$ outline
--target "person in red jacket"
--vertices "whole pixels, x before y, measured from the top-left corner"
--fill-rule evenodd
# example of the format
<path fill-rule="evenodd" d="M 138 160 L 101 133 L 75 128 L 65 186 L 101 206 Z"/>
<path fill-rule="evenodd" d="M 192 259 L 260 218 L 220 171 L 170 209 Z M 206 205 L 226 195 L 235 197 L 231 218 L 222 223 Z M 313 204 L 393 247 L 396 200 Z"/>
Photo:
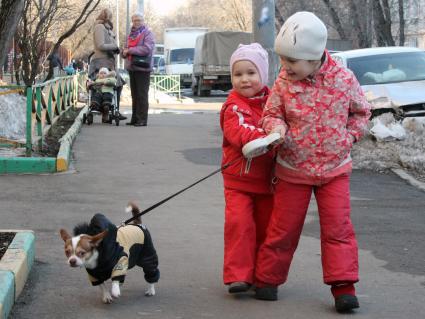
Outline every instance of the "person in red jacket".
<path fill-rule="evenodd" d="M 286 20 L 275 41 L 275 50 L 280 56 L 282 68 L 265 107 L 262 120 L 262 126 L 267 133 L 278 132 L 281 136 L 276 163 L 275 172 L 276 178 L 274 208 L 265 240 L 258 253 L 256 269 L 256 299 L 277 300 L 277 286 L 286 281 L 290 265 L 299 240 L 312 193 L 314 192 L 318 207 L 321 231 L 320 236 L 321 242 L 323 277 L 324 282 L 331 286 L 331 291 L 335 299 L 335 307 L 338 312 L 346 312 L 359 307 L 354 285 L 358 280 L 358 248 L 352 223 L 350 217 L 350 175 L 352 168 L 350 153 L 353 143 L 358 141 L 366 131 L 370 112 L 370 107 L 353 73 L 333 60 L 325 48 L 327 37 L 327 29 L 323 22 L 311 12 L 298 12 Z"/>
<path fill-rule="evenodd" d="M 257 249 L 264 239 L 266 229 L 272 209 L 273 201 L 271 190 L 271 173 L 273 158 L 272 151 L 252 159 L 244 159 L 242 153 L 242 148 L 246 143 L 259 138 L 264 138 L 266 134 L 259 124 L 265 103 L 269 94 L 269 90 L 266 84 L 268 79 L 268 54 L 257 42 L 247 45 L 239 45 L 238 49 L 231 56 L 230 63 L 233 89 L 229 95 L 221 110 L 220 117 L 220 124 L 223 131 L 222 160 L 222 165 L 233 163 L 222 172 L 224 183 L 225 207 L 224 244 L 224 257 L 223 278 L 224 284 L 229 285 L 229 293 L 245 292 L 249 290 L 254 280 L 254 271 Z"/>

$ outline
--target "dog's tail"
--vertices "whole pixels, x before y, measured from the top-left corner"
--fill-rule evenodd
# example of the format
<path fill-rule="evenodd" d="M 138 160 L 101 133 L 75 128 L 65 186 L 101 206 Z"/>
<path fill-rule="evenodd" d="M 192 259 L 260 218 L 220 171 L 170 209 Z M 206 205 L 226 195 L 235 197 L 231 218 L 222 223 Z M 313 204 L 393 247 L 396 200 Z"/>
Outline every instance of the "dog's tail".
<path fill-rule="evenodd" d="M 129 202 L 125 210 L 126 210 L 127 213 L 132 213 L 133 216 L 135 216 L 140 213 L 140 210 L 138 206 L 133 202 Z M 139 216 L 131 222 L 134 224 L 140 224 L 142 223 L 141 216 Z"/>

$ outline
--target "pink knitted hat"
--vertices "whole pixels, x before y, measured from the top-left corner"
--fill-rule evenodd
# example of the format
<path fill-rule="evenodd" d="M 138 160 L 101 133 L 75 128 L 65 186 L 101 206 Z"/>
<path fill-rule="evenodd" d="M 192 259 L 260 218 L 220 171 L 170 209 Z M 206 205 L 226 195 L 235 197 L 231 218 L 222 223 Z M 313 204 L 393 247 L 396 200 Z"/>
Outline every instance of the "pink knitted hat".
<path fill-rule="evenodd" d="M 261 81 L 263 85 L 267 85 L 268 81 L 268 54 L 266 50 L 258 43 L 253 43 L 246 45 L 240 44 L 236 50 L 232 55 L 230 59 L 230 69 L 232 73 L 234 63 L 239 61 L 246 60 L 252 62 L 256 67 L 260 75 Z"/>

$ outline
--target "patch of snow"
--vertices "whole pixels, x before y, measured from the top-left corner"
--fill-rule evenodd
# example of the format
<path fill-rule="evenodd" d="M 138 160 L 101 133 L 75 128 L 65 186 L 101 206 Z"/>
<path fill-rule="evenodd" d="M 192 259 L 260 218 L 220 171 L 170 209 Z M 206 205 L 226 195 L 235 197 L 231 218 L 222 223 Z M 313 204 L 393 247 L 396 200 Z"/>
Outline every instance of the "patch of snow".
<path fill-rule="evenodd" d="M 370 133 L 378 140 L 389 140 L 393 139 L 402 140 L 406 138 L 406 132 L 404 128 L 401 124 L 402 123 L 397 123 L 393 122 L 386 125 L 378 118 L 374 118 L 372 121 L 373 126 L 370 130 Z"/>
<path fill-rule="evenodd" d="M 26 98 L 16 93 L 11 94 L 0 95 L 0 137 L 16 140 L 20 140 L 25 139 L 26 121 Z M 0 89 L 1 92 L 6 90 Z"/>
<path fill-rule="evenodd" d="M 380 139 L 376 137 L 371 133 L 363 138 L 360 142 L 355 144 L 352 151 L 353 163 L 354 168 L 361 169 L 370 169 L 380 171 L 393 168 L 404 168 L 410 171 L 413 171 L 415 176 L 425 179 L 425 118 L 416 117 L 406 118 L 400 123 L 395 120 L 391 113 L 386 113 L 376 118 L 375 123 L 380 123 L 379 125 L 384 132 L 385 129 L 392 131 L 395 127 L 404 129 L 405 135 L 403 140 L 391 139 Z M 376 126 L 372 120 L 371 126 L 376 127 Z"/>

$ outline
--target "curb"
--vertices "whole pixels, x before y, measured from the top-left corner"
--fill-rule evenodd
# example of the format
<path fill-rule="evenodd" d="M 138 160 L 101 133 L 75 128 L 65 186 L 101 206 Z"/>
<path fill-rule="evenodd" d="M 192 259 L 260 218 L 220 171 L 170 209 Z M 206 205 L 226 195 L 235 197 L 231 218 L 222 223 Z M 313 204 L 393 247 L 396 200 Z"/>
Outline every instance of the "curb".
<path fill-rule="evenodd" d="M 394 168 L 390 170 L 401 178 L 406 181 L 413 186 L 425 192 L 425 183 L 419 181 L 402 169 L 398 169 Z"/>
<path fill-rule="evenodd" d="M 6 319 L 10 313 L 14 303 L 18 298 L 24 287 L 35 258 L 35 236 L 33 231 L 27 230 L 3 230 L 2 228 L 1 232 L 12 232 L 16 233 L 14 238 L 0 261 L 0 319 Z"/>
<path fill-rule="evenodd" d="M 60 142 L 60 148 L 56 158 L 56 172 L 63 172 L 68 170 L 71 156 L 72 145 L 76 137 L 81 129 L 83 120 L 83 116 L 87 111 L 87 106 L 85 106 L 80 112 L 76 118 L 72 126 L 68 130 L 65 135 L 61 137 Z"/>

